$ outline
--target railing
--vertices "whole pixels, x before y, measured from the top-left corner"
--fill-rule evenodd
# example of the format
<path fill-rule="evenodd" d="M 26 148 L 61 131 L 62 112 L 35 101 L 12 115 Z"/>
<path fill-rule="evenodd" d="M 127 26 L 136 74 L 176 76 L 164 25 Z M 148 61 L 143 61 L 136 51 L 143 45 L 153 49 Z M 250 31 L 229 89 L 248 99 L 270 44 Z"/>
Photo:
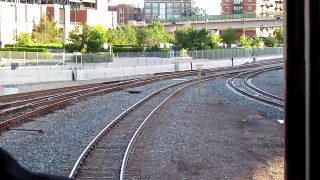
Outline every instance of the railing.
<path fill-rule="evenodd" d="M 212 21 L 217 21 L 221 20 L 222 21 L 232 19 L 247 19 L 251 18 L 266 19 L 274 18 L 276 16 L 281 17 L 284 15 L 281 13 L 269 13 L 263 16 L 255 14 L 232 14 L 218 15 L 214 15 L 196 16 L 184 16 L 179 18 L 161 19 L 150 21 L 150 23 L 155 22 L 165 23 L 182 22 L 195 21 L 199 21 L 203 20 L 203 21 L 207 20 Z"/>
<path fill-rule="evenodd" d="M 187 52 L 173 51 L 145 52 L 127 52 L 115 53 L 111 55 L 108 53 L 82 54 L 76 53 L 56 53 L 24 52 L 4 51 L 0 51 L 0 70 L 13 70 L 17 69 L 28 70 L 41 70 L 45 69 L 56 70 L 71 69 L 75 68 L 82 69 L 111 68 L 141 66 L 149 66 L 170 64 L 178 60 L 183 62 L 202 61 L 215 61 L 234 58 L 248 58 L 254 56 L 258 57 L 262 56 L 277 55 L 282 55 L 284 49 L 279 47 L 280 48 L 258 48 L 254 49 L 236 48 L 228 48 L 192 51 Z"/>

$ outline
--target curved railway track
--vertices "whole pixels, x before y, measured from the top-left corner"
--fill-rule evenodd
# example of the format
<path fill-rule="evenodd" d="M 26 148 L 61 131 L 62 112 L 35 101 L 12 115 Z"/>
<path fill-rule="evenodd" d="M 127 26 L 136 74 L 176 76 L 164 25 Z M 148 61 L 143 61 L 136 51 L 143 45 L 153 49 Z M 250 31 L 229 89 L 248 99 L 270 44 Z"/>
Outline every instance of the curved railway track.
<path fill-rule="evenodd" d="M 128 109 L 116 118 L 95 137 L 85 149 L 75 164 L 69 176 L 71 178 L 73 177 L 81 179 L 124 179 L 126 173 L 130 174 L 130 178 L 139 179 L 139 173 L 133 172 L 126 172 L 126 167 L 130 161 L 129 158 L 136 139 L 147 123 L 152 114 L 156 112 L 158 108 L 162 106 L 168 99 L 178 92 L 186 87 L 196 83 L 197 79 L 181 82 L 180 82 L 161 89 L 140 101 Z M 202 81 L 208 81 L 223 76 L 231 76 L 240 72 L 244 72 L 241 70 L 228 72 L 220 73 L 203 77 Z M 266 67 L 270 69 L 270 66 Z"/>
<path fill-rule="evenodd" d="M 238 92 L 243 95 L 251 98 L 260 102 L 262 102 L 276 107 L 283 108 L 284 108 L 284 99 L 281 97 L 271 94 L 260 89 L 252 85 L 249 81 L 251 78 L 259 74 L 269 71 L 275 70 L 282 69 L 282 66 L 276 66 L 274 67 L 269 67 L 271 68 L 253 70 L 251 71 L 238 74 L 229 79 L 228 84 L 234 89 Z"/>
<path fill-rule="evenodd" d="M 198 75 L 198 71 L 182 71 L 184 72 L 163 73 L 159 73 L 147 78 L 140 78 L 121 81 L 116 81 L 83 85 L 77 86 L 53 89 L 46 90 L 7 96 L 0 96 L 0 131 L 8 128 L 13 125 L 21 122 L 27 119 L 35 117 L 55 110 L 60 109 L 87 98 L 91 96 L 103 95 L 103 94 L 126 89 L 130 87 L 134 87 L 150 83 L 161 80 L 177 78 L 178 77 L 194 76 Z M 202 73 L 205 74 L 215 73 L 228 70 L 244 70 L 247 68 L 253 68 L 272 63 L 278 63 L 282 60 L 272 60 L 268 61 L 243 65 L 235 67 L 218 68 L 207 70 L 203 70 Z"/>
<path fill-rule="evenodd" d="M 120 179 L 121 163 L 126 161 L 121 161 L 129 151 L 127 148 L 133 144 L 133 138 L 137 137 L 138 133 L 141 131 L 151 115 L 172 96 L 182 89 L 195 83 L 197 83 L 197 79 L 181 82 L 170 85 L 155 92 L 140 101 L 128 109 L 111 122 L 108 126 L 101 131 L 85 149 L 77 161 L 70 174 L 69 177 L 75 177 L 81 179 Z M 231 73 L 223 73 L 206 77 L 203 79 L 209 80 L 236 73 L 235 71 Z M 183 85 L 188 82 L 190 84 Z"/>

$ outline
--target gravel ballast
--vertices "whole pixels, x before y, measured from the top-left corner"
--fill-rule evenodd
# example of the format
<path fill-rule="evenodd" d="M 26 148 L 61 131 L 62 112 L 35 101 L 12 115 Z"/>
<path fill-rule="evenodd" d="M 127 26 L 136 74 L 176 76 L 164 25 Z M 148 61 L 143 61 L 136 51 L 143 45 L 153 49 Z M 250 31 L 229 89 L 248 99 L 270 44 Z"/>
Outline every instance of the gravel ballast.
<path fill-rule="evenodd" d="M 187 89 L 180 93 L 167 103 L 167 105 L 154 115 L 147 127 L 141 134 L 133 151 L 131 162 L 127 169 L 130 173 L 130 166 L 135 170 L 140 166 L 143 179 L 256 179 L 283 179 L 284 135 L 284 125 L 273 120 L 283 117 L 283 111 L 269 106 L 252 101 L 229 90 L 225 79 L 205 83 Z"/>
<path fill-rule="evenodd" d="M 284 97 L 284 72 L 282 68 L 281 70 L 277 70 L 271 71 L 266 72 L 253 77 L 252 81 L 251 81 L 253 85 L 260 89 L 269 93 L 277 96 Z"/>
<path fill-rule="evenodd" d="M 124 91 L 116 92 L 102 96 L 94 97 L 88 99 L 77 103 L 64 109 L 56 111 L 43 117 L 35 118 L 29 122 L 13 128 L 26 129 L 43 130 L 44 133 L 11 130 L 0 135 L 0 146 L 10 152 L 23 166 L 32 171 L 56 174 L 65 176 L 69 174 L 73 165 L 83 150 L 94 137 L 108 124 L 117 116 L 122 112 L 144 97 L 160 88 L 176 82 L 175 80 L 169 80 L 131 89 L 142 91 L 142 94 L 130 94 Z M 243 110 L 248 110 L 249 113 L 256 113 L 252 117 L 246 120 L 250 121 L 256 119 L 268 119 L 268 122 L 273 123 L 273 120 L 283 119 L 283 110 L 259 103 L 253 101 L 237 94 L 232 91 L 226 86 L 227 82 L 224 78 L 223 80 L 212 81 L 209 83 L 204 83 L 189 94 L 183 103 L 187 105 L 177 104 L 172 109 L 180 110 L 183 108 L 187 109 L 196 100 L 200 102 L 207 102 L 202 107 L 211 106 L 210 99 L 218 100 L 223 107 L 228 109 L 233 108 Z M 184 143 L 190 142 L 197 147 L 202 146 L 208 149 L 211 141 L 206 141 L 206 134 L 188 135 L 187 139 L 174 140 L 176 136 L 183 136 L 177 130 L 177 135 L 171 136 L 159 130 L 158 134 L 165 134 L 161 143 L 165 143 L 165 140 L 169 141 L 168 145 L 173 144 L 174 147 L 166 149 L 166 144 L 152 151 L 163 152 L 169 157 L 169 152 L 171 151 L 179 153 L 178 149 L 187 149 Z M 263 84 L 265 80 L 261 80 L 261 86 L 255 82 L 257 78 L 265 78 L 262 74 L 253 79 L 253 84 L 259 88 L 264 89 Z M 183 116 L 181 112 L 177 117 L 189 118 L 198 119 L 198 115 L 190 113 Z M 181 123 L 188 129 L 201 130 L 194 127 L 184 119 Z M 189 158 L 195 162 L 193 166 L 197 166 L 197 158 L 190 155 L 183 156 L 185 152 L 181 152 L 181 156 L 185 158 Z M 166 125 L 174 132 L 177 126 L 171 124 L 177 122 L 173 122 Z M 198 140 L 203 140 L 206 144 L 202 144 Z M 204 94 L 205 92 L 210 94 L 209 96 Z M 199 112 L 206 113 L 199 109 Z M 196 152 L 192 154 L 198 156 Z M 176 159 L 171 159 L 171 161 L 176 161 Z M 165 161 L 159 161 L 163 164 Z M 280 85 L 273 88 L 281 87 Z M 224 116 L 223 113 L 218 115 Z M 272 126 L 268 124 L 266 127 Z M 218 135 L 214 133 L 212 136 Z M 241 117 L 238 118 L 242 121 Z"/>
<path fill-rule="evenodd" d="M 42 117 L 35 118 L 29 122 L 11 128 L 15 128 L 33 130 L 42 130 L 44 133 L 25 131 L 12 130 L 2 133 L 0 137 L 0 146 L 11 153 L 18 161 L 21 165 L 32 171 L 62 175 L 67 176 L 70 172 L 73 165 L 84 149 L 95 136 L 108 124 L 117 116 L 125 110 L 143 98 L 162 87 L 178 82 L 177 80 L 167 80 L 152 84 L 129 89 L 143 92 L 140 94 L 133 94 L 123 91 L 107 94 L 103 96 L 92 97 L 86 100 L 74 104 L 64 109 L 58 110 Z"/>

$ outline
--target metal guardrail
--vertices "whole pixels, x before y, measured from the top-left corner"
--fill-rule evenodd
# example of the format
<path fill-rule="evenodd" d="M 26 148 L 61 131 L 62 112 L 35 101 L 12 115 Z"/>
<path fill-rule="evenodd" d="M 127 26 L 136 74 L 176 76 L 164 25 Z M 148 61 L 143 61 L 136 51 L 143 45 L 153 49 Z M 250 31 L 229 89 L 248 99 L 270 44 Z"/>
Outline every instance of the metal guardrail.
<path fill-rule="evenodd" d="M 173 58 L 182 57 L 183 61 L 199 60 L 212 61 L 235 58 L 248 58 L 253 56 L 260 57 L 258 56 L 283 55 L 283 47 L 277 48 L 257 48 L 253 49 L 245 48 L 228 48 L 204 50 L 188 51 L 187 53 L 179 51 L 169 51 L 147 52 L 127 52 L 115 53 L 111 55 L 107 53 L 83 54 L 79 53 L 75 54 L 71 53 L 52 53 L 48 52 L 44 53 L 28 52 L 20 52 L 0 51 L 0 70 L 52 70 L 71 69 L 75 68 L 82 69 L 89 69 L 122 67 L 145 66 L 163 65 L 173 63 Z"/>
<path fill-rule="evenodd" d="M 155 19 L 149 22 L 150 23 L 154 22 L 167 23 L 180 22 L 199 21 L 214 21 L 221 20 L 240 19 L 248 19 L 252 18 L 263 19 L 272 19 L 278 17 L 283 17 L 283 14 L 277 13 L 272 13 L 263 15 L 251 14 L 234 14 L 218 15 L 214 15 L 196 16 L 185 16 L 180 18 L 162 19 Z"/>

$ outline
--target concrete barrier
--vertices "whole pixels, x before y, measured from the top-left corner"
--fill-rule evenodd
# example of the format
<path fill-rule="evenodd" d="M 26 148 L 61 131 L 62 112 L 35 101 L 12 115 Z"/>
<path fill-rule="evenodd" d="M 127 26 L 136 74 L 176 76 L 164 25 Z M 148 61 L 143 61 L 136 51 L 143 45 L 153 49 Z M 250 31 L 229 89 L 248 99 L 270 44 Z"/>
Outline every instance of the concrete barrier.
<path fill-rule="evenodd" d="M 72 71 L 70 70 L 0 70 L 0 83 L 4 84 L 17 84 L 34 83 L 45 82 L 64 81 L 68 81 L 72 80 Z"/>
<path fill-rule="evenodd" d="M 174 64 L 170 64 L 168 65 L 148 66 L 144 66 L 126 67 L 114 68 L 94 69 L 84 69 L 78 70 L 77 75 L 77 80 L 87 80 L 98 79 L 109 78 L 127 76 L 141 75 L 157 73 L 162 72 L 174 72 Z"/>
<path fill-rule="evenodd" d="M 202 69 L 207 69 L 221 67 L 225 67 L 233 65 L 231 59 L 227 59 L 225 60 L 219 60 L 207 62 L 193 62 L 192 65 L 192 69 L 195 70 L 196 70 L 198 65 L 202 65 Z M 243 58 L 239 59 L 235 58 L 233 60 L 234 67 L 235 66 L 241 65 L 245 63 L 249 63 L 253 62 L 253 58 Z M 272 59 L 283 58 L 283 56 L 281 55 L 277 56 L 272 56 L 260 57 L 256 57 L 256 61 L 268 60 Z"/>
<path fill-rule="evenodd" d="M 197 62 L 185 63 L 181 62 L 163 65 L 149 66 L 120 67 L 116 68 L 87 69 L 77 69 L 77 80 L 84 80 L 103 79 L 116 77 L 129 76 L 150 74 L 162 72 L 168 72 L 192 70 L 197 70 L 197 68 L 201 66 L 201 69 L 205 69 L 221 67 L 231 66 L 231 59 L 224 59 L 226 60 L 221 60 L 201 62 Z M 0 84 L 6 85 L 7 84 L 12 84 L 35 83 L 42 82 L 65 81 L 72 81 L 72 70 L 0 70 Z M 234 58 L 234 64 L 235 66 L 254 61 L 253 58 L 244 58 L 240 59 Z M 276 56 L 256 57 L 256 61 L 260 61 L 270 59 L 283 58 L 282 54 L 281 56 Z"/>

